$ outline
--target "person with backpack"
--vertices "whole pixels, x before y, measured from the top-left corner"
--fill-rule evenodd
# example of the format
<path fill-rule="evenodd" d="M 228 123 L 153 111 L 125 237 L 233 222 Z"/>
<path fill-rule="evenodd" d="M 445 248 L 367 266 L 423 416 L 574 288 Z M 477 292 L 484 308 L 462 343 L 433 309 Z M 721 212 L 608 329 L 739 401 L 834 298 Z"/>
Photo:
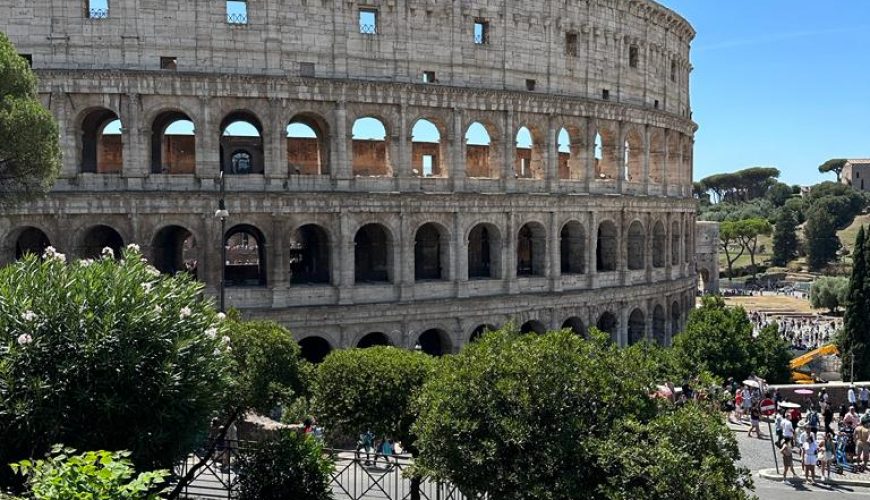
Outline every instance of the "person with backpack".
<path fill-rule="evenodd" d="M 370 465 L 370 453 L 374 445 L 374 440 L 375 436 L 369 429 L 364 433 L 360 434 L 360 437 L 357 443 L 356 452 L 356 459 L 359 460 L 360 458 L 360 450 L 365 450 L 366 458 L 364 465 L 366 466 Z M 377 458 L 377 451 L 376 456 Z"/>
<path fill-rule="evenodd" d="M 811 433 L 816 434 L 818 433 L 820 422 L 819 414 L 815 410 L 814 408 L 810 408 L 809 412 L 807 416 L 807 425 Z"/>

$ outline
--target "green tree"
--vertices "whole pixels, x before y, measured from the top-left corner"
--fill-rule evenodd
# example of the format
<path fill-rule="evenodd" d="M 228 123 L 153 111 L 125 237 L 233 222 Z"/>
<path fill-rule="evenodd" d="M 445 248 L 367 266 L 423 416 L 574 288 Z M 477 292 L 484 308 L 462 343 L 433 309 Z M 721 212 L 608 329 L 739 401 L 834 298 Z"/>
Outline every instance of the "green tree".
<path fill-rule="evenodd" d="M 744 253 L 745 249 L 740 243 L 739 229 L 736 222 L 726 221 L 721 223 L 719 229 L 720 247 L 725 254 L 729 280 L 734 277 L 733 269 L 733 265 Z"/>
<path fill-rule="evenodd" d="M 421 454 L 417 464 L 423 472 L 435 478 L 449 480 L 467 495 L 487 493 L 489 497 L 507 500 L 566 500 L 585 495 L 596 498 L 749 498 L 743 487 L 749 472 L 735 467 L 736 449 L 733 438 L 716 414 L 690 404 L 682 410 L 658 403 L 647 395 L 658 371 L 647 349 L 619 348 L 593 328 L 589 341 L 567 331 L 538 335 L 521 335 L 508 331 L 494 332 L 443 361 L 435 376 L 426 383 L 418 401 L 420 415 L 415 425 Z M 675 431 L 691 420 L 697 427 L 685 434 Z"/>
<path fill-rule="evenodd" d="M 811 204 L 807 212 L 807 221 L 804 228 L 808 266 L 813 270 L 817 271 L 822 269 L 832 261 L 836 259 L 840 244 L 836 234 L 837 229 L 836 217 L 825 204 L 816 202 Z"/>
<path fill-rule="evenodd" d="M 790 199 L 792 195 L 792 188 L 787 184 L 780 182 L 776 182 L 770 187 L 764 197 L 769 200 L 775 207 L 780 207 L 784 205 L 788 199 Z"/>
<path fill-rule="evenodd" d="M 753 219 L 747 219 L 736 222 L 737 234 L 738 240 L 740 244 L 750 256 L 750 260 L 753 272 L 757 266 L 755 258 L 759 250 L 759 237 L 763 235 L 771 235 L 771 224 L 765 219 L 755 218 Z"/>
<path fill-rule="evenodd" d="M 845 306 L 848 300 L 849 290 L 849 279 L 842 277 L 834 277 L 824 276 L 815 280 L 812 284 L 810 290 L 810 302 L 813 307 L 818 308 L 827 308 L 833 315 L 839 307 Z"/>
<path fill-rule="evenodd" d="M 832 159 L 827 161 L 818 167 L 818 171 L 821 173 L 826 173 L 831 172 L 835 173 L 838 181 L 840 177 L 840 175 L 848 160 L 844 159 Z"/>
<path fill-rule="evenodd" d="M 785 266 L 798 255 L 797 220 L 794 213 L 784 206 L 776 222 L 773 233 L 773 250 L 772 263 L 777 266 Z"/>
<path fill-rule="evenodd" d="M 849 285 L 848 299 L 846 307 L 843 330 L 839 338 L 839 347 L 842 362 L 841 367 L 843 379 L 851 379 L 852 373 L 859 380 L 867 380 L 870 376 L 870 361 L 867 357 L 868 353 L 867 347 L 870 335 L 870 284 L 868 284 L 868 261 L 870 261 L 870 247 L 866 239 L 865 228 L 861 226 L 856 237 L 856 241 L 853 253 L 853 267 Z"/>
<path fill-rule="evenodd" d="M 789 344 L 779 334 L 778 327 L 776 323 L 765 326 L 752 341 L 752 365 L 755 374 L 772 384 L 784 384 L 791 383 L 791 374 L 790 363 L 792 356 Z"/>
<path fill-rule="evenodd" d="M 169 468 L 198 445 L 207 430 L 207 422 L 221 404 L 220 396 L 228 385 L 226 345 L 221 339 L 224 327 L 210 303 L 201 299 L 202 285 L 183 275 L 163 276 L 143 260 L 135 245 L 129 246 L 119 262 L 108 248 L 98 261 L 85 260 L 67 264 L 66 257 L 49 247 L 42 259 L 32 255 L 0 270 L 0 425 L 0 464 L 44 454 L 54 443 L 63 442 L 80 449 L 130 449 L 137 465 L 146 469 Z"/>
<path fill-rule="evenodd" d="M 334 466 L 333 462 L 314 438 L 291 430 L 283 430 L 241 454 L 237 465 L 239 469 L 239 500 L 332 500 L 331 485 L 331 474 Z"/>
<path fill-rule="evenodd" d="M 0 33 L 0 205 L 30 199 L 43 195 L 50 189 L 60 169 L 59 134 L 57 124 L 50 112 L 43 107 L 36 94 L 36 78 L 25 59 L 20 56 L 5 34 Z"/>

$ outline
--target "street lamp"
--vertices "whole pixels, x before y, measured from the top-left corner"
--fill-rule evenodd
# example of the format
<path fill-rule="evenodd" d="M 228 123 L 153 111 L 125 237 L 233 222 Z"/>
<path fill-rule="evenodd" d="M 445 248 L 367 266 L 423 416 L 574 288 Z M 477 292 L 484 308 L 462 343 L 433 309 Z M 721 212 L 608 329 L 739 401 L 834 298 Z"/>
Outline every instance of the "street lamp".
<path fill-rule="evenodd" d="M 227 252 L 225 235 L 226 233 L 226 221 L 229 216 L 229 213 L 225 206 L 225 186 L 224 173 L 222 170 L 219 177 L 220 187 L 220 196 L 217 210 L 215 212 L 215 217 L 220 219 L 221 227 L 221 267 L 220 292 L 220 312 L 225 314 L 225 279 Z"/>

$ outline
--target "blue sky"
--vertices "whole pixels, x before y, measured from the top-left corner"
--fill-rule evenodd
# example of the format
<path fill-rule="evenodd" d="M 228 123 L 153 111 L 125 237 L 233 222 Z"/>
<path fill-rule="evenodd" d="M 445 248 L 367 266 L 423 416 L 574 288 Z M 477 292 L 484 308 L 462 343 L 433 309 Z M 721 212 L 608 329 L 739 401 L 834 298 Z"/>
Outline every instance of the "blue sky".
<path fill-rule="evenodd" d="M 692 47 L 693 66 L 691 95 L 695 121 L 699 124 L 695 150 L 695 180 L 719 172 L 730 171 L 749 166 L 775 166 L 782 171 L 782 180 L 791 184 L 808 184 L 833 179 L 833 175 L 820 176 L 816 166 L 833 157 L 870 158 L 870 3 L 866 0 L 839 0 L 828 2 L 811 0 L 660 0 L 662 4 L 674 10 L 690 21 L 698 33 Z"/>

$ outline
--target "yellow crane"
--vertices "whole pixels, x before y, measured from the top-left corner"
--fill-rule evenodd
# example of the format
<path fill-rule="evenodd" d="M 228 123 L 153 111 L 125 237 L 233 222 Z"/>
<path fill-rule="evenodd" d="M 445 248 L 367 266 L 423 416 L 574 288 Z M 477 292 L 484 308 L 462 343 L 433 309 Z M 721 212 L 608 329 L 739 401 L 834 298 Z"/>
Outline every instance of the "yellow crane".
<path fill-rule="evenodd" d="M 800 368 L 810 363 L 817 358 L 823 356 L 840 354 L 835 344 L 828 344 L 808 352 L 800 356 L 793 358 L 790 363 L 790 368 L 792 371 L 792 378 L 796 383 L 809 384 L 815 382 L 811 375 L 799 371 Z"/>

